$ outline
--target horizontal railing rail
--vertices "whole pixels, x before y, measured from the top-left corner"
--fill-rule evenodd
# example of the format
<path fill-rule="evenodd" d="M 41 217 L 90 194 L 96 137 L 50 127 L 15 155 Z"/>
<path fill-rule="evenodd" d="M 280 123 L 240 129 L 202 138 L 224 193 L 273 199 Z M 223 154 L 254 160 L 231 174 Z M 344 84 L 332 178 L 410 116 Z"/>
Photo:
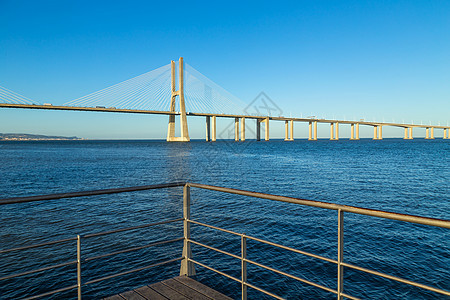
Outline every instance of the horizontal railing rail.
<path fill-rule="evenodd" d="M 433 218 L 398 213 L 357 207 L 325 202 L 275 195 L 249 191 L 202 184 L 192 183 L 186 183 L 191 187 L 221 192 L 225 193 L 234 194 L 264 199 L 291 203 L 314 207 L 334 210 L 338 211 L 347 212 L 364 215 L 407 222 L 433 226 L 446 228 L 450 229 L 450 221 L 448 220 Z"/>
<path fill-rule="evenodd" d="M 278 299 L 284 298 L 248 282 L 247 277 L 247 265 L 250 264 L 281 275 L 304 283 L 334 294 L 340 299 L 359 299 L 344 292 L 344 268 L 356 270 L 424 289 L 444 295 L 450 296 L 450 292 L 445 290 L 384 273 L 361 267 L 346 262 L 343 255 L 344 245 L 344 213 L 350 213 L 449 229 L 450 221 L 446 220 L 384 211 L 290 197 L 194 183 L 176 182 L 173 183 L 121 188 L 46 195 L 0 199 L 0 205 L 13 204 L 69 198 L 84 197 L 141 191 L 157 189 L 179 187 L 183 186 L 183 217 L 129 227 L 94 233 L 85 234 L 58 240 L 39 243 L 7 249 L 0 249 L 0 254 L 54 245 L 76 241 L 77 253 L 77 260 L 70 261 L 8 275 L 1 277 L 0 281 L 72 265 L 77 265 L 77 284 L 46 292 L 42 294 L 31 296 L 26 299 L 34 299 L 74 289 L 78 289 L 78 299 L 81 299 L 82 287 L 88 285 L 106 280 L 178 261 L 181 261 L 181 274 L 189 276 L 195 274 L 194 265 L 200 266 L 222 275 L 241 284 L 242 299 L 247 299 L 247 288 L 251 288 Z M 278 201 L 300 205 L 338 211 L 337 234 L 337 258 L 333 259 L 242 233 L 197 221 L 191 218 L 190 209 L 190 188 L 195 188 L 262 199 Z M 254 241 L 337 265 L 337 289 L 331 288 L 269 266 L 261 262 L 247 259 L 247 240 Z M 81 272 L 83 263 L 103 258 L 182 241 L 183 241 L 183 255 L 172 259 L 86 281 L 82 281 Z M 183 221 L 184 235 L 176 238 L 154 241 L 148 244 L 84 258 L 81 254 L 81 241 L 85 239 L 154 226 L 174 223 Z M 241 255 L 237 255 L 200 242 L 190 237 L 190 225 L 195 225 L 220 231 L 241 237 Z M 241 261 L 241 278 L 237 278 L 203 263 L 192 257 L 191 245 L 196 245 L 228 256 Z"/>
<path fill-rule="evenodd" d="M 0 205 L 22 203 L 38 201 L 49 200 L 54 200 L 68 198 L 84 197 L 88 196 L 103 195 L 141 191 L 166 188 L 180 187 L 185 185 L 185 182 L 174 182 L 174 183 L 140 186 L 131 187 L 108 189 L 95 190 L 87 191 L 75 192 L 63 193 L 44 195 L 35 196 L 19 197 L 0 199 Z"/>

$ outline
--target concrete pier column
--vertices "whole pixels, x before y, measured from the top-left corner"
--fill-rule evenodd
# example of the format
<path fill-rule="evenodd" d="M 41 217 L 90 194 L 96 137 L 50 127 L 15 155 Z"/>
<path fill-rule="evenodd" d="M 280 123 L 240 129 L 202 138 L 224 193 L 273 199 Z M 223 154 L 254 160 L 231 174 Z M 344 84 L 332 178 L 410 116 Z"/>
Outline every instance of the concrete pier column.
<path fill-rule="evenodd" d="M 265 141 L 269 141 L 269 119 L 268 116 L 265 120 Z"/>
<path fill-rule="evenodd" d="M 339 140 L 339 122 L 336 122 L 335 125 L 335 140 Z"/>
<path fill-rule="evenodd" d="M 359 123 L 357 123 L 356 126 L 356 140 L 359 140 L 360 139 L 359 134 Z"/>
<path fill-rule="evenodd" d="M 404 139 L 412 139 L 412 127 L 405 127 L 405 132 Z"/>
<path fill-rule="evenodd" d="M 443 139 L 449 139 L 449 137 L 450 137 L 448 133 L 448 129 L 444 129 Z"/>
<path fill-rule="evenodd" d="M 377 127 L 379 126 L 374 126 L 374 135 L 373 140 L 377 140 L 378 138 L 378 128 Z"/>
<path fill-rule="evenodd" d="M 179 100 L 180 104 L 179 105 L 180 110 L 181 140 L 184 141 L 190 141 L 188 130 L 187 118 L 185 105 L 184 92 L 184 66 L 183 59 L 184 58 L 180 57 L 179 62 Z"/>
<path fill-rule="evenodd" d="M 235 120 L 235 132 L 234 137 L 235 135 L 235 141 L 239 141 L 239 118 L 236 117 Z"/>
<path fill-rule="evenodd" d="M 434 139 L 434 127 L 431 127 L 430 133 L 431 133 L 430 139 Z"/>
<path fill-rule="evenodd" d="M 260 127 L 261 121 L 260 119 L 256 119 L 256 140 L 259 141 L 260 141 Z"/>
<path fill-rule="evenodd" d="M 283 140 L 288 141 L 289 139 L 289 121 L 287 120 L 285 120 L 285 139 Z"/>
<path fill-rule="evenodd" d="M 216 116 L 212 116 L 212 136 L 211 141 L 214 142 L 216 141 Z"/>
<path fill-rule="evenodd" d="M 210 132 L 211 134 L 210 125 L 210 116 L 206 116 L 206 141 L 210 141 Z"/>
<path fill-rule="evenodd" d="M 241 120 L 241 141 L 245 141 L 245 117 L 242 117 Z"/>
<path fill-rule="evenodd" d="M 290 140 L 293 141 L 294 139 L 294 122 L 292 119 L 290 122 Z"/>
<path fill-rule="evenodd" d="M 309 136 L 308 140 L 312 140 L 312 122 L 309 122 Z"/>
<path fill-rule="evenodd" d="M 382 140 L 382 126 L 380 126 L 382 125 L 378 126 L 379 133 L 378 134 L 378 139 L 381 140 Z"/>
<path fill-rule="evenodd" d="M 175 65 L 175 61 L 171 61 L 171 93 L 170 112 L 175 112 L 175 107 L 176 97 L 179 97 L 179 107 L 180 111 L 179 113 L 180 117 L 181 133 L 181 137 L 175 137 L 175 115 L 173 114 L 169 116 L 169 120 L 167 136 L 167 142 L 174 142 L 179 141 L 186 142 L 190 141 L 188 130 L 187 117 L 185 106 L 184 91 L 184 78 L 183 59 L 184 58 L 180 57 L 179 62 L 179 89 L 180 90 L 176 91 Z"/>
<path fill-rule="evenodd" d="M 429 129 L 427 126 L 426 131 L 426 135 L 425 139 L 429 139 Z"/>
<path fill-rule="evenodd" d="M 334 123 L 330 123 L 330 140 L 334 140 L 335 139 L 334 132 Z"/>
<path fill-rule="evenodd" d="M 356 125 L 352 123 L 351 126 L 351 131 L 350 140 L 354 140 L 354 125 Z"/>
<path fill-rule="evenodd" d="M 317 121 L 314 121 L 314 140 L 317 140 Z"/>

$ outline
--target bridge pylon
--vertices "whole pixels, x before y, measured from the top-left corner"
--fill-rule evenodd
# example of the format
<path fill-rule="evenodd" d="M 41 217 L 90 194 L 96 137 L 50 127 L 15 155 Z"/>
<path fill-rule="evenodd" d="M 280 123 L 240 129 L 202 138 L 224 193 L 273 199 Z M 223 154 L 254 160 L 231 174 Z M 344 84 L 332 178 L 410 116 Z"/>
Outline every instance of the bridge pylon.
<path fill-rule="evenodd" d="M 170 115 L 169 120 L 167 138 L 167 142 L 173 142 L 177 141 L 186 142 L 190 141 L 188 130 L 188 126 L 187 121 L 185 104 L 184 95 L 184 78 L 183 61 L 183 57 L 179 57 L 179 88 L 176 92 L 176 76 L 175 63 L 172 59 L 171 64 L 171 88 L 172 90 L 170 106 L 170 112 L 175 112 L 176 97 L 178 96 L 179 100 L 181 133 L 181 137 L 175 137 L 175 115 Z"/>

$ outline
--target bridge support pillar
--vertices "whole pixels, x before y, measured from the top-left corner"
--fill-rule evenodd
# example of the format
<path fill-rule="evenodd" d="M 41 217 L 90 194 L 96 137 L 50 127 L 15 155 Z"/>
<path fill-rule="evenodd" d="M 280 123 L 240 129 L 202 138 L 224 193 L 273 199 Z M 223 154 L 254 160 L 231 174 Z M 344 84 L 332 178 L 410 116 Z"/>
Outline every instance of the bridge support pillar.
<path fill-rule="evenodd" d="M 265 123 L 265 141 L 269 141 L 269 118 L 267 117 L 264 119 L 260 120 L 260 123 Z"/>
<path fill-rule="evenodd" d="M 283 140 L 288 141 L 289 139 L 289 121 L 287 120 L 285 120 L 285 139 Z"/>
<path fill-rule="evenodd" d="M 260 119 L 256 119 L 256 140 L 259 141 L 260 141 L 260 132 L 261 134 L 260 127 L 261 121 Z"/>
<path fill-rule="evenodd" d="M 263 121 L 265 124 L 265 141 L 269 141 L 269 119 L 268 117 Z"/>
<path fill-rule="evenodd" d="M 334 123 L 330 123 L 330 140 L 334 140 L 335 139 L 334 132 Z"/>
<path fill-rule="evenodd" d="M 432 127 L 427 127 L 426 130 L 426 135 L 425 139 L 434 139 L 434 128 Z"/>
<path fill-rule="evenodd" d="M 444 139 L 449 139 L 450 137 L 450 133 L 449 135 L 448 129 L 444 129 L 443 138 Z"/>
<path fill-rule="evenodd" d="M 294 141 L 294 121 L 292 120 L 290 120 L 290 140 L 293 141 Z"/>
<path fill-rule="evenodd" d="M 294 140 L 293 135 L 293 131 L 294 129 L 293 124 L 293 120 L 285 120 L 285 141 L 292 141 Z"/>
<path fill-rule="evenodd" d="M 168 142 L 180 141 L 185 142 L 190 141 L 188 130 L 184 96 L 184 82 L 183 59 L 184 58 L 180 57 L 179 62 L 179 89 L 180 90 L 176 91 L 175 66 L 175 62 L 171 60 L 171 85 L 172 91 L 170 107 L 170 112 L 175 113 L 175 105 L 176 97 L 179 96 L 180 108 L 180 114 L 181 137 L 175 137 L 175 115 L 169 115 L 169 121 L 167 137 Z"/>
<path fill-rule="evenodd" d="M 339 122 L 336 122 L 335 125 L 335 140 L 339 140 Z"/>
<path fill-rule="evenodd" d="M 339 140 L 339 123 L 337 122 L 333 123 L 330 123 L 330 140 Z"/>
<path fill-rule="evenodd" d="M 412 134 L 412 127 L 405 127 L 404 130 L 404 137 L 405 141 L 406 139 L 410 140 L 408 139 L 413 139 Z"/>
<path fill-rule="evenodd" d="M 235 128 L 234 133 L 235 141 L 239 141 L 239 118 L 236 117 L 235 120 Z"/>
<path fill-rule="evenodd" d="M 211 140 L 211 135 L 210 120 L 210 116 L 206 116 L 206 140 L 207 142 Z"/>
<path fill-rule="evenodd" d="M 357 123 L 356 126 L 356 135 L 355 139 L 358 140 L 360 139 L 359 132 L 359 123 Z"/>
<path fill-rule="evenodd" d="M 314 121 L 314 140 L 317 140 L 317 121 Z"/>
<path fill-rule="evenodd" d="M 312 122 L 309 122 L 309 135 L 308 140 L 312 140 Z"/>
<path fill-rule="evenodd" d="M 374 125 L 374 135 L 373 140 L 381 140 L 382 138 L 382 131 L 381 127 L 383 126 L 378 125 Z"/>
<path fill-rule="evenodd" d="M 211 141 L 214 142 L 216 141 L 216 116 L 212 116 L 212 130 Z"/>
<path fill-rule="evenodd" d="M 317 121 L 310 121 L 309 124 L 309 136 L 308 140 L 317 140 Z"/>
<path fill-rule="evenodd" d="M 374 138 L 372 139 L 377 140 L 382 140 L 382 126 L 380 125 L 375 125 L 374 128 Z"/>
<path fill-rule="evenodd" d="M 352 122 L 351 127 L 351 131 L 350 140 L 354 140 L 354 125 Z"/>
<path fill-rule="evenodd" d="M 242 117 L 241 120 L 241 132 L 240 130 L 241 141 L 245 141 L 245 117 Z"/>

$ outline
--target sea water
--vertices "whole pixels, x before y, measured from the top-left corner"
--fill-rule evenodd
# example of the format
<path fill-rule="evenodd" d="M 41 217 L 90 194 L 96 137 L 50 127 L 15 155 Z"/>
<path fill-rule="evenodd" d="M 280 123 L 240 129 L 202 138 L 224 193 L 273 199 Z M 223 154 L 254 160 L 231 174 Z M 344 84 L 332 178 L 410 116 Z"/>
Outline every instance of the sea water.
<path fill-rule="evenodd" d="M 444 140 L 363 139 L 359 141 L 304 141 L 236 142 L 232 141 L 175 143 L 160 141 L 52 141 L 0 142 L 0 198 L 46 194 L 186 181 L 409 214 L 450 220 L 450 169 L 449 165 L 450 143 Z M 5 249 L 170 219 L 182 217 L 182 188 L 166 189 L 0 206 L 0 249 Z M 450 290 L 450 236 L 448 230 L 371 217 L 344 213 L 344 262 L 444 289 Z M 337 260 L 337 212 L 314 208 L 192 188 L 192 219 L 256 237 Z M 247 254 L 249 259 L 333 289 L 337 286 L 337 265 L 249 240 Z M 181 256 L 182 241 L 83 263 L 83 282 Z M 377 299 L 436 299 L 444 296 L 351 269 L 344 268 L 344 292 L 357 297 Z M 82 240 L 82 253 L 85 258 L 183 236 L 181 222 Z M 0 254 L 0 277 L 76 259 L 76 242 L 71 241 L 58 245 Z M 0 282 L 0 299 L 12 299 L 32 295 L 76 284 L 76 266 L 72 265 Z M 83 296 L 88 299 L 96 299 L 179 275 L 180 263 L 175 263 L 118 277 L 83 287 Z M 335 299 L 333 294 L 249 264 L 248 279 L 250 283 L 287 299 Z M 192 239 L 240 256 L 240 237 L 192 225 Z M 241 261 L 193 244 L 193 258 L 240 279 Z M 196 265 L 196 279 L 234 298 L 240 298 L 240 284 Z M 50 299 L 75 298 L 76 290 L 53 295 Z M 266 299 L 265 295 L 249 288 L 249 299 Z"/>

